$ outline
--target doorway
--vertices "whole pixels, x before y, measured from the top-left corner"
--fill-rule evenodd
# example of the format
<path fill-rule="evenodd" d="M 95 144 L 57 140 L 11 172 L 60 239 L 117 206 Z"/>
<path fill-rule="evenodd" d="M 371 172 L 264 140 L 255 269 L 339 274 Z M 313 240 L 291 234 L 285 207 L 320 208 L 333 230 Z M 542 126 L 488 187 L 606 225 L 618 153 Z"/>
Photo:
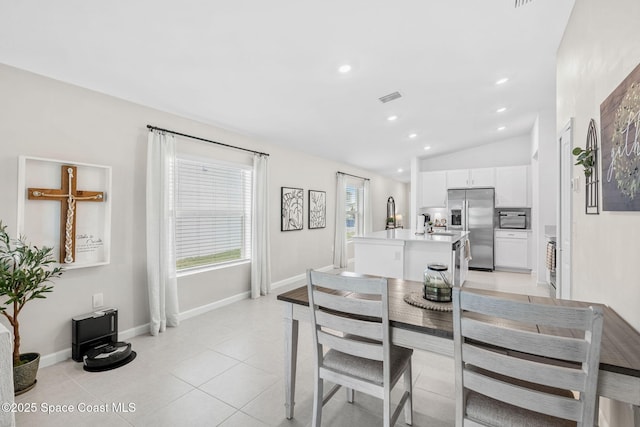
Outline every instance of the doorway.
<path fill-rule="evenodd" d="M 559 139 L 559 154 L 560 164 L 559 183 L 558 220 L 556 256 L 557 281 L 556 284 L 556 298 L 571 299 L 571 252 L 572 230 L 572 214 L 573 210 L 572 203 L 572 192 L 574 184 L 572 178 L 573 161 L 572 154 L 573 118 L 571 118 L 565 127 L 561 131 Z"/>

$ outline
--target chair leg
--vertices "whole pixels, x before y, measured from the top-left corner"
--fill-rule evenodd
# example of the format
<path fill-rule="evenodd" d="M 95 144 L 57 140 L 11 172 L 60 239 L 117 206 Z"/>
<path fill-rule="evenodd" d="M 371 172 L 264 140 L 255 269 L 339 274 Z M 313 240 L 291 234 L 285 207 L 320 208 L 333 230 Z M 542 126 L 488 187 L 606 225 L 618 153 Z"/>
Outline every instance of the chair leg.
<path fill-rule="evenodd" d="M 404 373 L 404 384 L 405 392 L 409 393 L 408 397 L 405 403 L 404 411 L 405 415 L 405 423 L 412 426 L 412 400 L 413 396 L 412 381 L 412 366 L 410 360 L 406 369 Z"/>
<path fill-rule="evenodd" d="M 312 422 L 312 426 L 317 427 L 321 427 L 321 422 L 323 402 L 323 380 L 317 376 L 316 377 L 314 392 L 313 411 Z"/>
<path fill-rule="evenodd" d="M 393 415 L 391 408 L 391 389 L 389 384 L 385 384 L 384 387 L 383 410 L 383 427 L 391 427 L 391 419 Z"/>
<path fill-rule="evenodd" d="M 346 389 L 347 399 L 348 403 L 353 403 L 354 401 L 354 390 L 351 388 L 344 388 Z"/>

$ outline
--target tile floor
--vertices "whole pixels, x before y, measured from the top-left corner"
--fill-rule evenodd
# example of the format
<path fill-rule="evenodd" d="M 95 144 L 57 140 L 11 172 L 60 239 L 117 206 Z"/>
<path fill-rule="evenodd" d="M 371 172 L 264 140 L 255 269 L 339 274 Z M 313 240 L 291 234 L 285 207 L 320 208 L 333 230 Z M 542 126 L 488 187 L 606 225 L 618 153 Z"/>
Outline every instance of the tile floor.
<path fill-rule="evenodd" d="M 100 373 L 85 372 L 80 364 L 70 360 L 39 370 L 37 387 L 16 398 L 16 402 L 34 404 L 35 412 L 17 414 L 16 420 L 18 427 L 37 426 L 172 426 L 220 426 L 227 427 L 292 426 L 310 426 L 313 393 L 312 382 L 311 336 L 308 324 L 301 324 L 295 416 L 294 420 L 285 420 L 284 415 L 282 307 L 276 299 L 277 294 L 298 286 L 291 286 L 274 290 L 271 295 L 255 300 L 244 300 L 188 320 L 158 336 L 139 336 L 130 340 L 138 357 L 129 364 L 116 370 Z M 454 379 L 452 359 L 425 352 L 415 352 L 413 360 L 414 394 L 414 426 L 452 426 L 454 417 Z M 348 404 L 341 392 L 324 407 L 322 425 L 355 427 L 381 424 L 381 405 L 376 399 L 357 393 L 355 404 Z M 466 286 L 548 296 L 547 286 L 536 286 L 535 276 L 513 273 L 471 271 Z M 404 425 L 402 416 L 397 425 Z"/>

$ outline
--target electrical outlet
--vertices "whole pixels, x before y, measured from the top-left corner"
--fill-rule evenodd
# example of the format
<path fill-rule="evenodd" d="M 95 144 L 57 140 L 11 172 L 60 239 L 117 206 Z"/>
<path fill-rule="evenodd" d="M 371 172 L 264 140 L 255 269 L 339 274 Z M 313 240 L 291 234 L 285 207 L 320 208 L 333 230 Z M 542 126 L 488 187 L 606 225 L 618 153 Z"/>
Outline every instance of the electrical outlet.
<path fill-rule="evenodd" d="M 103 297 L 103 293 L 93 294 L 92 305 L 94 309 L 104 306 Z"/>

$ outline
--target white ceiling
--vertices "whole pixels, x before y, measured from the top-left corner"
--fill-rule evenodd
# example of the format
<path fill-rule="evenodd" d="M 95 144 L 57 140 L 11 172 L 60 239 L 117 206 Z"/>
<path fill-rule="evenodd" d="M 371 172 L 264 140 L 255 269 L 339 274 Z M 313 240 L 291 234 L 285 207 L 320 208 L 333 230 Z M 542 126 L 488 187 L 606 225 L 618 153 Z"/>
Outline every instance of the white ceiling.
<path fill-rule="evenodd" d="M 555 107 L 555 54 L 575 0 L 535 0 L 516 8 L 513 0 L 180 0 L 117 0 L 109 1 L 77 0 L 0 0 L 0 62 L 152 107 L 234 130 L 273 143 L 346 163 L 407 182 L 412 156 L 436 155 L 529 133 L 539 110 Z M 383 105 L 377 98 L 398 90 L 403 97 Z M 344 76 L 337 72 L 338 65 L 351 64 L 352 71 Z M 385 119 L 393 113 L 399 117 L 394 123 Z M 510 78 L 506 84 L 494 85 L 502 77 Z M 414 140 L 407 137 L 412 132 L 419 134 Z M 508 109 L 502 113 L 495 112 L 500 106 Z"/>

